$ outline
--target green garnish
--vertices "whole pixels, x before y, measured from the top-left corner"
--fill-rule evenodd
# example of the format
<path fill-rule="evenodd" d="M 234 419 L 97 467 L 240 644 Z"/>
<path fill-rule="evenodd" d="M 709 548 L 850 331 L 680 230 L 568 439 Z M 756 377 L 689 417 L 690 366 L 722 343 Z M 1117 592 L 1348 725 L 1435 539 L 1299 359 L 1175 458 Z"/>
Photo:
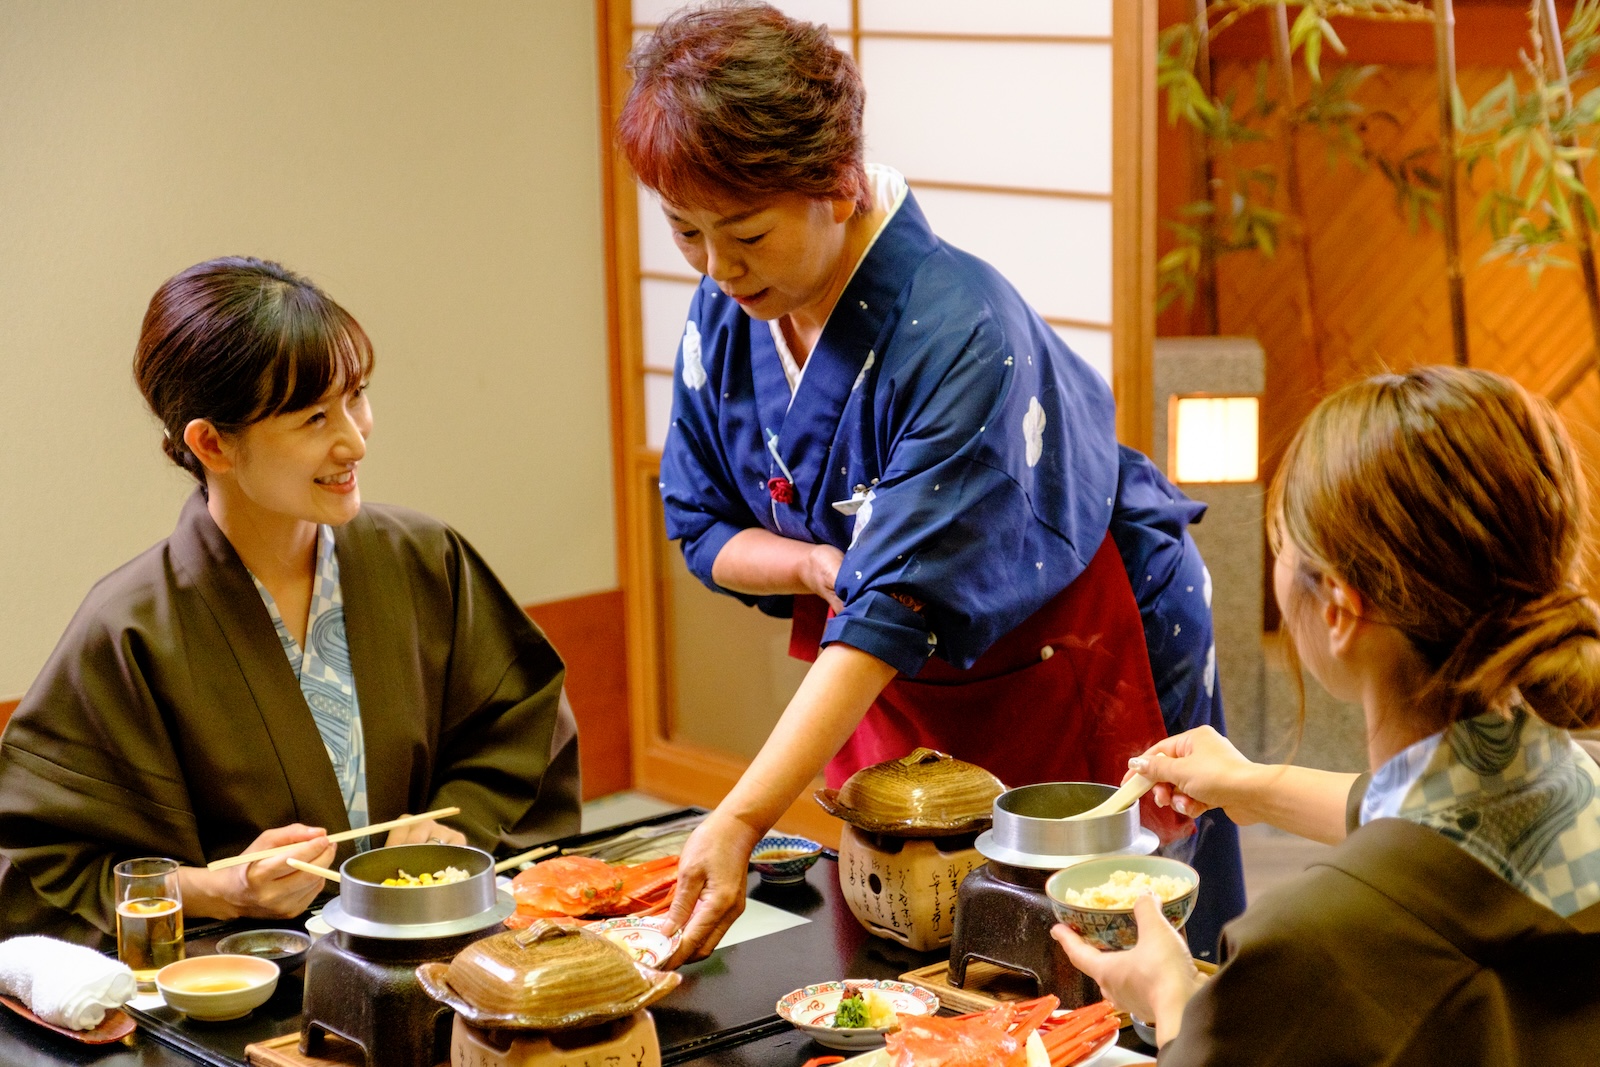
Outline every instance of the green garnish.
<path fill-rule="evenodd" d="M 862 1028 L 868 1026 L 868 1010 L 864 999 L 859 991 L 853 991 L 840 1000 L 834 1018 L 833 1027 L 841 1029 L 850 1028 Z"/>

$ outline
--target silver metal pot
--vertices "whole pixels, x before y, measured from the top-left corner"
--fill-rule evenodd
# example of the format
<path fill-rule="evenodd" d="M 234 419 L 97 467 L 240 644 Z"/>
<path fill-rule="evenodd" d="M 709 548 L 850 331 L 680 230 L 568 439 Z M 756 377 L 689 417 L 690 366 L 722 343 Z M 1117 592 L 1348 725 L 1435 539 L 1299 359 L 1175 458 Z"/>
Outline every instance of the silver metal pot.
<path fill-rule="evenodd" d="M 1088 810 L 1111 796 L 1116 788 L 1102 783 L 1044 783 L 1013 789 L 1001 794 L 993 804 L 993 828 L 978 837 L 976 847 L 985 858 L 1019 867 L 1056 870 L 1088 857 L 1113 854 L 1149 854 L 1158 845 L 1156 835 L 1140 826 L 1138 804 L 1119 813 L 1082 820 L 1065 821 L 1065 817 Z"/>
<path fill-rule="evenodd" d="M 497 891 L 493 856 L 475 847 L 426 843 L 375 849 L 351 857 L 341 865 L 340 895 L 325 907 L 323 917 L 333 929 L 360 936 L 409 940 L 469 933 L 502 921 L 516 908 L 511 896 Z M 453 866 L 468 872 L 469 878 L 455 883 L 417 887 L 385 886 L 381 882 L 403 870 L 415 876 Z"/>

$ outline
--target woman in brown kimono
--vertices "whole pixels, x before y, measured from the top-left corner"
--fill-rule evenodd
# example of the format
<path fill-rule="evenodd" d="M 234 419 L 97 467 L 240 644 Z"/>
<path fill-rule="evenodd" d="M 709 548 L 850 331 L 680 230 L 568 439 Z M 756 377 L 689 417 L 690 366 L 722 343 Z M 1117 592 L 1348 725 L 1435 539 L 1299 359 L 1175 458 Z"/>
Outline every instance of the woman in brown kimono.
<path fill-rule="evenodd" d="M 356 474 L 373 422 L 365 388 L 374 363 L 370 341 L 351 316 L 309 282 L 273 263 L 232 257 L 199 264 L 163 283 L 145 316 L 133 371 L 163 429 L 165 452 L 199 482 L 172 535 L 96 584 L 4 732 L 0 757 L 0 922 L 8 932 L 42 932 L 91 943 L 113 933 L 112 867 L 121 860 L 150 854 L 178 858 L 186 915 L 209 918 L 296 916 L 312 902 L 323 882 L 286 864 L 288 857 L 334 865 L 365 841 L 330 845 L 327 834 L 452 804 L 462 810 L 447 826 L 430 822 L 395 831 L 377 845 L 435 839 L 505 852 L 578 830 L 577 732 L 562 698 L 562 661 L 467 542 L 446 525 L 411 511 L 361 502 Z M 282 843 L 301 846 L 285 856 L 212 872 L 210 861 Z"/>
<path fill-rule="evenodd" d="M 1149 895 L 1136 905 L 1140 942 L 1127 953 L 1099 953 L 1062 925 L 1052 931 L 1072 960 L 1121 1006 L 1155 1024 L 1163 1064 L 1480 1064 L 1592 1062 L 1600 1037 L 1600 829 L 1600 768 L 1568 732 L 1600 723 L 1600 610 L 1582 588 L 1587 494 L 1572 442 L 1552 408 L 1508 379 L 1482 371 L 1429 367 L 1354 384 L 1324 401 L 1295 436 L 1273 487 L 1269 509 L 1278 552 L 1274 584 L 1293 649 L 1332 695 L 1364 706 L 1371 774 L 1359 776 L 1249 763 L 1220 736 L 1201 730 L 1168 738 L 1132 764 L 1159 784 L 1159 799 L 1191 814 L 1221 806 L 1239 823 L 1265 821 L 1339 846 L 1294 882 L 1266 894 L 1223 931 L 1223 967 L 1207 982 Z"/>

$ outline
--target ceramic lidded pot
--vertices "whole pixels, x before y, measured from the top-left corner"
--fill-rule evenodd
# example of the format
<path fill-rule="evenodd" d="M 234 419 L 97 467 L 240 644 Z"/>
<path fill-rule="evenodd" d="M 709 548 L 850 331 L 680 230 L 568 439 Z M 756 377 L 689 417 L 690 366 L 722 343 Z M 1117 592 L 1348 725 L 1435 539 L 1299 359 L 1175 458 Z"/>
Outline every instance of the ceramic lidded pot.
<path fill-rule="evenodd" d="M 524 1030 L 563 1030 L 592 1026 L 633 1014 L 669 993 L 681 980 L 679 973 L 657 971 L 635 962 L 624 949 L 602 935 L 580 927 L 539 920 L 526 929 L 483 938 L 462 950 L 449 964 L 429 963 L 417 968 L 418 979 L 431 996 L 455 1009 L 467 1021 L 479 1027 Z"/>
<path fill-rule="evenodd" d="M 851 775 L 838 790 L 822 789 L 814 797 L 825 810 L 852 826 L 870 833 L 923 838 L 972 834 L 987 828 L 992 821 L 993 801 L 1006 789 L 999 779 L 981 767 L 930 749 L 919 748 L 905 756 L 866 767 Z"/>
<path fill-rule="evenodd" d="M 819 790 L 814 797 L 823 808 L 846 823 L 841 836 L 838 867 L 842 892 L 854 916 L 871 934 L 926 952 L 951 943 L 958 888 L 963 878 L 986 862 L 973 845 L 977 834 L 992 824 L 994 799 L 1006 790 L 998 778 L 982 768 L 930 749 L 919 748 L 905 756 L 861 769 L 836 790 Z"/>

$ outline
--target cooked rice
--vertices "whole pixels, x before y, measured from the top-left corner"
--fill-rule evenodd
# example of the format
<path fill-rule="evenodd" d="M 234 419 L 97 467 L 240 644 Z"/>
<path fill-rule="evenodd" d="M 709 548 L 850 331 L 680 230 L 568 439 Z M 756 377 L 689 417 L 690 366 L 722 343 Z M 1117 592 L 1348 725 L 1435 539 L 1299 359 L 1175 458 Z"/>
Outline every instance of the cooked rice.
<path fill-rule="evenodd" d="M 1185 895 L 1194 885 L 1187 879 L 1170 876 L 1154 876 L 1141 872 L 1118 870 L 1113 873 L 1106 883 L 1084 890 L 1063 889 L 1062 898 L 1066 903 L 1080 907 L 1099 909 L 1130 909 L 1141 894 L 1152 892 L 1164 903 Z"/>
<path fill-rule="evenodd" d="M 396 876 L 384 880 L 382 886 L 414 887 L 449 884 L 466 880 L 470 875 L 465 870 L 451 866 L 436 872 L 425 872 L 420 875 L 412 875 L 402 870 Z"/>

